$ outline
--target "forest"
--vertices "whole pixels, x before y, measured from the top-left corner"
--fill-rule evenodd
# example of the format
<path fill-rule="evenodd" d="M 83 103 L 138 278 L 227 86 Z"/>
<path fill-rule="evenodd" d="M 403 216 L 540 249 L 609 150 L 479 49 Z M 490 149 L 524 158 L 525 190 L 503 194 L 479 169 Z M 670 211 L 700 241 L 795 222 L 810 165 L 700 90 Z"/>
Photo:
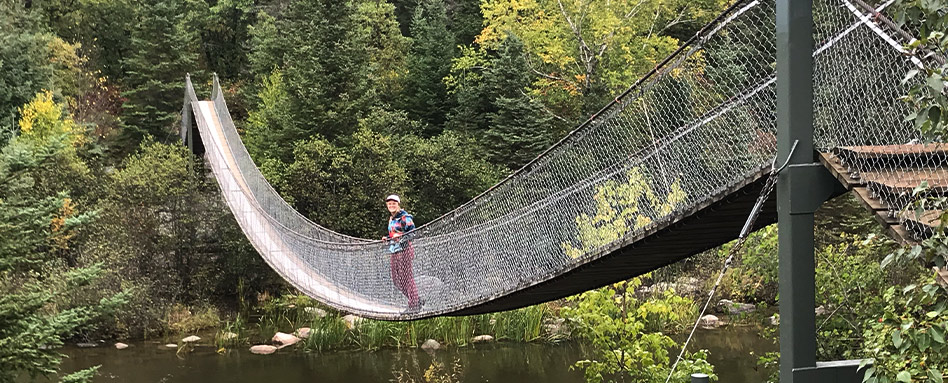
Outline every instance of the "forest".
<path fill-rule="evenodd" d="M 731 3 L 725 0 L 153 0 L 0 0 L 0 381 L 57 374 L 62 344 L 107 339 L 146 339 L 243 323 L 248 312 L 299 318 L 306 303 L 266 265 L 240 231 L 202 160 L 181 145 L 179 134 L 185 75 L 189 74 L 202 99 L 210 92 L 212 73 L 217 73 L 246 146 L 268 180 L 293 207 L 318 224 L 346 234 L 368 238 L 383 236 L 388 215 L 382 197 L 397 193 L 421 224 L 464 203 L 536 157 L 654 67 Z M 818 291 L 825 303 L 843 306 L 844 298 L 858 293 L 865 304 L 850 303 L 836 316 L 827 319 L 820 350 L 824 357 L 877 356 L 877 382 L 942 381 L 948 372 L 944 334 L 948 327 L 948 292 L 934 280 L 926 265 L 945 266 L 944 234 L 911 248 L 899 248 L 864 220 L 838 218 L 861 213 L 850 200 L 833 204 L 822 225 L 820 272 L 827 289 Z M 603 349 L 598 359 L 577 362 L 589 381 L 652 381 L 668 368 L 669 360 L 608 363 L 615 353 L 667 352 L 676 343 L 662 332 L 681 332 L 697 311 L 696 301 L 679 293 L 638 301 L 631 294 L 643 283 L 709 274 L 711 268 L 680 266 L 513 315 L 535 316 L 534 329 L 544 317 L 567 318 L 575 335 Z M 742 255 L 744 265 L 727 274 L 724 296 L 772 306 L 776 301 L 776 230 L 772 227 L 757 233 Z M 905 20 L 933 33 L 917 43 L 943 52 L 948 47 L 946 5 L 926 0 L 901 0 Z M 905 97 L 918 108 L 918 128 L 940 137 L 948 121 L 946 97 L 919 89 Z M 728 245 L 697 257 L 692 265 L 717 265 Z M 94 369 L 59 372 L 63 381 L 91 381 Z M 390 344 L 380 340 L 374 347 L 416 345 L 426 339 L 413 335 Z M 693 369 L 712 371 L 699 350 L 688 360 Z M 841 276 L 827 267 L 836 262 L 851 262 L 854 271 Z M 466 319 L 474 329 L 504 316 Z M 943 66 L 923 75 L 944 79 L 948 70 Z M 332 341 L 313 340 L 307 347 L 320 351 Z M 538 339 L 512 331 L 507 338 Z M 392 335 L 410 331 L 392 326 Z"/>

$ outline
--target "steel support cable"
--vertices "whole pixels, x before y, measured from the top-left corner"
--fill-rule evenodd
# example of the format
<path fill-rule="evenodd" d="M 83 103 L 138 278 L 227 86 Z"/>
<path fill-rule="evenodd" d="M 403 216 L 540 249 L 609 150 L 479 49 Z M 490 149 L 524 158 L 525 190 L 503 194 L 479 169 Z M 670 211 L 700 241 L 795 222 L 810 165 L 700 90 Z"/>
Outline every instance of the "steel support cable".
<path fill-rule="evenodd" d="M 771 171 L 740 233 L 736 242 L 729 252 L 728 256 L 725 260 L 714 284 L 709 292 L 707 299 L 694 324 L 667 376 L 665 383 L 669 382 L 684 354 L 694 334 L 699 326 L 701 319 L 705 314 L 726 272 L 729 268 L 735 256 L 742 248 L 754 226 L 764 204 L 769 198 L 777 183 L 779 173 L 788 166 L 790 160 L 798 145 L 799 141 L 795 140 L 792 146 L 785 162 L 779 166 L 776 165 L 777 158 L 774 158 L 774 163 Z"/>

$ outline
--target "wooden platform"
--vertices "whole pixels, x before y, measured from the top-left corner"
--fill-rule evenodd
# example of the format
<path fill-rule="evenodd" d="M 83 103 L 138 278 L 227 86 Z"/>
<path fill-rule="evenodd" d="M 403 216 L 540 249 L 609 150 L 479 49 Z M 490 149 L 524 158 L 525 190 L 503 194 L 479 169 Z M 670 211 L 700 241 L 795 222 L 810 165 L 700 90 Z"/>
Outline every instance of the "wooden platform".
<path fill-rule="evenodd" d="M 860 204 L 872 213 L 874 217 L 893 238 L 903 243 L 915 243 L 933 234 L 940 222 L 942 211 L 926 211 L 919 215 L 909 209 L 919 198 L 948 195 L 948 144 L 942 143 L 916 144 L 840 147 L 829 153 L 821 153 L 820 160 L 841 183 L 853 192 Z M 927 188 L 922 192 L 916 193 L 916 188 L 927 183 Z"/>

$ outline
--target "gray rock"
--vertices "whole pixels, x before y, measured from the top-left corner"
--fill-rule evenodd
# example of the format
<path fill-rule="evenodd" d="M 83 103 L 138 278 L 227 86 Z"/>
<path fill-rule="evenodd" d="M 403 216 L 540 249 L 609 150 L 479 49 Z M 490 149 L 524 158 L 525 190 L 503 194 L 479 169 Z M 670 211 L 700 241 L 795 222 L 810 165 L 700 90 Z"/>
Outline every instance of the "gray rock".
<path fill-rule="evenodd" d="M 119 350 L 123 350 L 128 348 L 130 346 L 127 344 L 119 342 L 118 342 L 114 344 L 114 347 Z"/>
<path fill-rule="evenodd" d="M 719 327 L 723 324 L 718 317 L 713 315 L 709 314 L 700 318 L 699 322 L 699 326 L 705 329 L 711 329 Z"/>
<path fill-rule="evenodd" d="M 178 347 L 178 345 L 177 344 L 169 343 L 170 344 L 165 344 L 164 347 L 168 348 L 172 348 L 177 349 Z"/>
<path fill-rule="evenodd" d="M 278 348 L 274 346 L 270 345 L 255 345 L 250 348 L 250 352 L 254 354 L 266 355 L 273 354 Z"/>
<path fill-rule="evenodd" d="M 441 347 L 440 343 L 433 339 L 428 339 L 419 347 L 422 349 L 428 351 L 432 351 L 440 349 Z"/>
<path fill-rule="evenodd" d="M 299 338 L 291 334 L 281 333 L 283 332 L 278 332 L 270 339 L 275 343 L 280 344 L 280 348 L 290 346 L 299 342 Z"/>
<path fill-rule="evenodd" d="M 201 339 L 200 337 L 192 335 L 182 339 L 180 342 L 183 343 L 195 343 L 200 341 Z"/>
<path fill-rule="evenodd" d="M 438 277 L 423 275 L 416 276 L 415 282 L 418 290 L 418 294 L 425 300 L 429 302 L 437 302 L 442 301 L 442 299 L 445 294 L 445 289 L 444 284 Z"/>
<path fill-rule="evenodd" d="M 723 311 L 732 315 L 754 312 L 756 310 L 756 306 L 752 304 L 735 302 L 725 299 L 719 301 L 718 305 Z"/>
<path fill-rule="evenodd" d="M 490 335 L 478 335 L 480 336 L 476 336 L 471 339 L 472 343 L 482 343 L 491 342 L 495 339 Z"/>
<path fill-rule="evenodd" d="M 312 329 L 308 327 L 302 327 L 304 328 L 299 328 L 295 333 L 296 336 L 302 339 L 305 339 L 309 337 L 312 333 Z"/>
<path fill-rule="evenodd" d="M 92 348 L 97 347 L 97 344 L 93 342 L 84 342 L 80 343 L 77 343 L 76 346 L 80 348 Z"/>

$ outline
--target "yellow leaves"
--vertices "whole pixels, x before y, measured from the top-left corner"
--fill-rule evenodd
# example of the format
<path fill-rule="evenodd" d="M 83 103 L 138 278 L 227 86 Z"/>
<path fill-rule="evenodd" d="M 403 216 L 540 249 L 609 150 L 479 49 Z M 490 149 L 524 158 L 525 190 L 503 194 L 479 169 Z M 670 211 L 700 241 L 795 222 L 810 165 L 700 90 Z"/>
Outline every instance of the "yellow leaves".
<path fill-rule="evenodd" d="M 66 112 L 63 106 L 55 102 L 51 91 L 45 91 L 37 94 L 32 101 L 21 109 L 21 119 L 19 123 L 22 138 L 31 142 L 37 143 L 60 136 L 65 136 L 66 142 L 73 147 L 80 146 L 84 141 L 84 136 L 79 127 Z"/>
<path fill-rule="evenodd" d="M 575 219 L 578 230 L 577 241 L 580 245 L 576 246 L 569 241 L 561 244 L 565 254 L 573 258 L 577 258 L 606 245 L 610 244 L 631 233 L 646 228 L 657 220 L 665 218 L 687 199 L 687 194 L 681 186 L 680 179 L 676 179 L 668 187 L 668 193 L 663 198 L 659 198 L 651 187 L 651 179 L 641 167 L 634 167 L 628 171 L 624 182 L 610 180 L 597 187 L 592 198 L 596 208 L 595 215 L 582 214 Z"/>
<path fill-rule="evenodd" d="M 70 198 L 63 198 L 63 204 L 59 210 L 59 214 L 53 217 L 50 224 L 50 228 L 52 235 L 52 241 L 57 249 L 64 250 L 68 249 L 68 243 L 75 236 L 75 232 L 66 229 L 66 221 L 70 218 L 75 215 L 76 210 L 76 206 Z"/>

